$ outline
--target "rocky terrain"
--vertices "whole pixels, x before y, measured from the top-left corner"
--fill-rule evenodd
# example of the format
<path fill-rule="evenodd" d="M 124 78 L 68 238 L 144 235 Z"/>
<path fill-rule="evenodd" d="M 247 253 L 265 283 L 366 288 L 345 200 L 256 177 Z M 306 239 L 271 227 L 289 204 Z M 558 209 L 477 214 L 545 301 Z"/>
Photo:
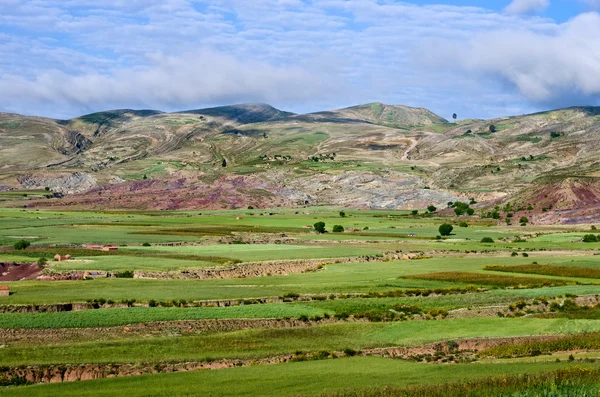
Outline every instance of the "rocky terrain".
<path fill-rule="evenodd" d="M 57 120 L 0 113 L 0 191 L 47 190 L 57 198 L 41 200 L 30 197 L 11 204 L 36 207 L 57 206 L 97 209 L 211 209 L 313 205 L 329 205 L 382 209 L 422 209 L 429 205 L 443 206 L 450 201 L 476 199 L 482 208 L 510 203 L 515 207 L 531 207 L 537 223 L 582 223 L 596 220 L 600 205 L 599 164 L 600 108 L 579 107 L 491 120 L 464 120 L 451 123 L 425 109 L 374 103 L 344 109 L 297 115 L 260 104 L 237 105 L 172 113 L 149 110 L 119 110 L 96 113 L 68 120 Z"/>

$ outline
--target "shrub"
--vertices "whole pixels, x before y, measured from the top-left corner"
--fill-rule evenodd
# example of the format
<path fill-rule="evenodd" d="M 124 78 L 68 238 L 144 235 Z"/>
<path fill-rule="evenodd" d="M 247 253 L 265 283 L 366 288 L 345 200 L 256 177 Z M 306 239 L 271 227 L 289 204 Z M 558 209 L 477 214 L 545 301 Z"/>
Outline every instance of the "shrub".
<path fill-rule="evenodd" d="M 441 236 L 449 236 L 453 230 L 453 226 L 449 224 L 442 224 L 438 229 Z"/>
<path fill-rule="evenodd" d="M 32 244 L 28 241 L 23 239 L 18 241 L 13 245 L 13 246 L 15 250 L 23 250 L 30 246 Z"/>
<path fill-rule="evenodd" d="M 369 227 L 367 226 L 366 225 L 363 229 L 363 231 L 369 230 Z"/>
<path fill-rule="evenodd" d="M 583 237 L 583 242 L 589 243 L 593 242 L 597 242 L 598 241 L 596 235 L 592 234 L 588 234 Z"/>
<path fill-rule="evenodd" d="M 593 231 L 597 230 L 597 227 L 594 225 L 592 225 L 591 228 L 591 230 L 595 230 Z"/>
<path fill-rule="evenodd" d="M 460 222 L 459 225 L 459 227 L 467 227 L 469 226 L 468 223 L 463 221 L 464 222 Z"/>
<path fill-rule="evenodd" d="M 522 256 L 525 257 L 529 257 L 528 253 L 522 253 Z"/>
<path fill-rule="evenodd" d="M 343 230 L 345 230 L 343 226 L 339 225 L 334 225 L 332 230 L 333 230 L 334 233 L 341 233 L 345 231 Z"/>
<path fill-rule="evenodd" d="M 427 207 L 427 210 L 431 213 L 435 212 L 438 209 L 435 206 L 431 205 Z"/>
<path fill-rule="evenodd" d="M 481 243 L 494 243 L 494 240 L 490 237 L 485 237 L 481 239 Z"/>
<path fill-rule="evenodd" d="M 346 217 L 346 213 L 344 211 L 340 211 L 339 214 L 339 216 L 343 218 Z"/>
<path fill-rule="evenodd" d="M 146 242 L 142 244 L 142 246 L 147 247 L 151 246 L 151 244 L 147 242 Z"/>
<path fill-rule="evenodd" d="M 463 215 L 464 211 L 462 208 L 455 208 L 454 211 L 456 215 L 456 216 L 460 216 Z"/>
<path fill-rule="evenodd" d="M 523 224 L 524 222 L 525 224 L 529 223 L 529 219 L 527 217 L 523 216 L 522 216 L 519 221 L 519 222 Z"/>
<path fill-rule="evenodd" d="M 149 307 L 156 307 L 158 306 L 158 302 L 156 300 L 152 299 L 150 299 L 148 303 Z"/>
<path fill-rule="evenodd" d="M 318 222 L 313 225 L 315 230 L 316 231 L 321 234 L 325 233 L 326 231 L 325 226 L 326 226 L 324 222 L 320 221 L 322 222 Z"/>
<path fill-rule="evenodd" d="M 467 208 L 466 211 L 467 215 L 472 216 L 474 215 L 475 211 L 473 208 Z"/>
<path fill-rule="evenodd" d="M 411 214 L 414 216 L 418 215 L 418 210 L 413 210 L 412 209 Z"/>
<path fill-rule="evenodd" d="M 36 262 L 38 262 L 38 266 L 41 268 L 43 268 L 47 265 L 47 261 L 48 262 L 46 258 L 41 258 Z"/>
<path fill-rule="evenodd" d="M 126 271 L 119 272 L 114 275 L 118 278 L 134 278 L 134 272 L 130 270 L 126 270 Z"/>

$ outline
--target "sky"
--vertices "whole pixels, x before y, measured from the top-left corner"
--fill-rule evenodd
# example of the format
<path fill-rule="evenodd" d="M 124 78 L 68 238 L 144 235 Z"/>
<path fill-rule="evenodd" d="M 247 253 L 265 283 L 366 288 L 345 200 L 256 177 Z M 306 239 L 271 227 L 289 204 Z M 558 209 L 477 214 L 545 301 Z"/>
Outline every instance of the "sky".
<path fill-rule="evenodd" d="M 281 109 L 301 113 L 340 108 L 364 103 L 379 102 L 427 108 L 448 119 L 455 113 L 461 118 L 491 118 L 577 105 L 600 105 L 600 0 L 228 0 L 0 0 L 0 112 L 67 118 L 102 110 L 125 108 L 172 111 L 249 102 L 267 103 Z"/>

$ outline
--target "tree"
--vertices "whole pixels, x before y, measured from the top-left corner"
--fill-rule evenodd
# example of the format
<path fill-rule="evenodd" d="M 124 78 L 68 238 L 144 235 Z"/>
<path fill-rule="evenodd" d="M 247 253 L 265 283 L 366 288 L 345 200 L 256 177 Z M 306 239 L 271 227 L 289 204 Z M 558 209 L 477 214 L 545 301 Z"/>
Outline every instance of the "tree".
<path fill-rule="evenodd" d="M 466 212 L 469 216 L 473 216 L 475 212 L 476 211 L 472 208 L 468 208 L 467 207 Z"/>
<path fill-rule="evenodd" d="M 449 236 L 453 230 L 453 226 L 449 224 L 442 224 L 438 229 L 441 236 Z"/>
<path fill-rule="evenodd" d="M 418 210 L 413 210 L 412 209 L 411 214 L 414 216 L 418 215 Z"/>
<path fill-rule="evenodd" d="M 483 239 L 482 237 L 481 243 L 494 243 L 494 240 L 492 238 L 488 237 L 484 237 Z"/>
<path fill-rule="evenodd" d="M 345 231 L 343 230 L 345 230 L 343 226 L 339 225 L 334 225 L 332 230 L 333 230 L 334 233 L 341 233 Z"/>
<path fill-rule="evenodd" d="M 143 176 L 144 181 L 145 180 L 149 179 L 148 178 L 148 177 L 145 173 Z"/>
<path fill-rule="evenodd" d="M 227 167 L 227 163 L 226 159 L 223 159 L 222 162 L 222 167 Z"/>
<path fill-rule="evenodd" d="M 529 223 L 529 219 L 527 217 L 523 216 L 522 216 L 519 221 L 521 224 L 525 224 Z"/>
<path fill-rule="evenodd" d="M 325 223 L 321 221 L 322 222 L 318 222 L 313 225 L 315 230 L 316 231 L 321 234 L 325 233 L 326 231 L 325 227 Z"/>
<path fill-rule="evenodd" d="M 464 211 L 462 208 L 458 208 L 458 207 L 454 209 L 454 211 L 456 215 L 456 216 L 460 216 L 463 215 Z"/>
<path fill-rule="evenodd" d="M 44 268 L 47 264 L 47 259 L 42 257 L 43 258 L 38 259 L 38 265 L 40 268 Z"/>
<path fill-rule="evenodd" d="M 497 130 L 495 125 L 492 124 L 489 126 L 489 130 L 491 133 L 495 133 Z"/>
<path fill-rule="evenodd" d="M 592 225 L 591 228 L 591 230 L 597 230 L 597 227 L 594 225 Z"/>
<path fill-rule="evenodd" d="M 459 227 L 467 227 L 469 226 L 468 223 L 463 221 L 464 222 L 460 222 L 459 225 Z"/>
<path fill-rule="evenodd" d="M 50 187 L 46 186 L 45 189 L 45 191 L 48 191 L 46 192 L 50 191 Z"/>
<path fill-rule="evenodd" d="M 23 250 L 30 246 L 32 244 L 28 241 L 23 239 L 18 241 L 13 245 L 13 246 L 15 250 Z"/>
<path fill-rule="evenodd" d="M 435 212 L 438 209 L 435 206 L 431 205 L 427 207 L 427 210 L 431 213 Z"/>
<path fill-rule="evenodd" d="M 346 213 L 344 211 L 340 211 L 339 214 L 339 216 L 343 218 L 346 217 Z"/>
<path fill-rule="evenodd" d="M 455 121 L 457 118 L 457 114 L 455 113 L 453 113 L 452 117 Z"/>
<path fill-rule="evenodd" d="M 592 234 L 588 234 L 583 237 L 583 242 L 589 243 L 592 242 L 596 242 L 598 241 L 596 235 Z"/>

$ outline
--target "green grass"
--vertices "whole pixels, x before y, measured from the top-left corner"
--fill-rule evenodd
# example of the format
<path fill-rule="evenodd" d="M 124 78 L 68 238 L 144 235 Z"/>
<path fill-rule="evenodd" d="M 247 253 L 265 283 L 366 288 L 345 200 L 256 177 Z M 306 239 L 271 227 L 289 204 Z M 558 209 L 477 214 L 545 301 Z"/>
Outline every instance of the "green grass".
<path fill-rule="evenodd" d="M 297 318 L 302 315 L 311 316 L 322 316 L 326 311 L 309 305 L 293 304 L 258 304 L 228 307 L 207 307 L 199 308 L 157 307 L 153 308 L 143 307 L 89 310 L 65 312 L 11 313 L 7 313 L 0 315 L 0 328 L 70 328 L 107 327 L 161 321 L 222 319 L 255 318 L 280 318 L 288 316 Z"/>
<path fill-rule="evenodd" d="M 19 387 L 5 390 L 4 395 L 8 397 L 25 396 L 29 397 L 42 396 L 82 397 L 87 396 L 183 396 L 202 395 L 218 397 L 255 396 L 289 396 L 308 395 L 313 396 L 343 390 L 365 391 L 374 387 L 392 386 L 403 387 L 414 385 L 424 385 L 459 380 L 471 380 L 494 376 L 516 375 L 525 373 L 536 374 L 573 366 L 565 363 L 512 364 L 436 365 L 413 363 L 374 357 L 357 357 L 344 359 L 237 368 L 214 371 L 201 371 L 182 373 L 151 375 L 80 382 Z"/>
<path fill-rule="evenodd" d="M 541 319 L 534 318 L 476 318 L 432 321 L 418 321 L 383 323 L 343 323 L 322 325 L 305 328 L 288 328 L 258 329 L 189 336 L 143 338 L 104 341 L 100 339 L 81 343 L 57 343 L 50 345 L 8 346 L 0 350 L 0 365 L 86 363 L 146 362 L 227 359 L 253 359 L 291 353 L 298 351 L 342 350 L 346 348 L 357 350 L 393 346 L 411 346 L 454 339 L 480 337 L 499 337 L 556 334 L 570 334 L 586 332 L 600 332 L 600 324 L 595 320 Z"/>

